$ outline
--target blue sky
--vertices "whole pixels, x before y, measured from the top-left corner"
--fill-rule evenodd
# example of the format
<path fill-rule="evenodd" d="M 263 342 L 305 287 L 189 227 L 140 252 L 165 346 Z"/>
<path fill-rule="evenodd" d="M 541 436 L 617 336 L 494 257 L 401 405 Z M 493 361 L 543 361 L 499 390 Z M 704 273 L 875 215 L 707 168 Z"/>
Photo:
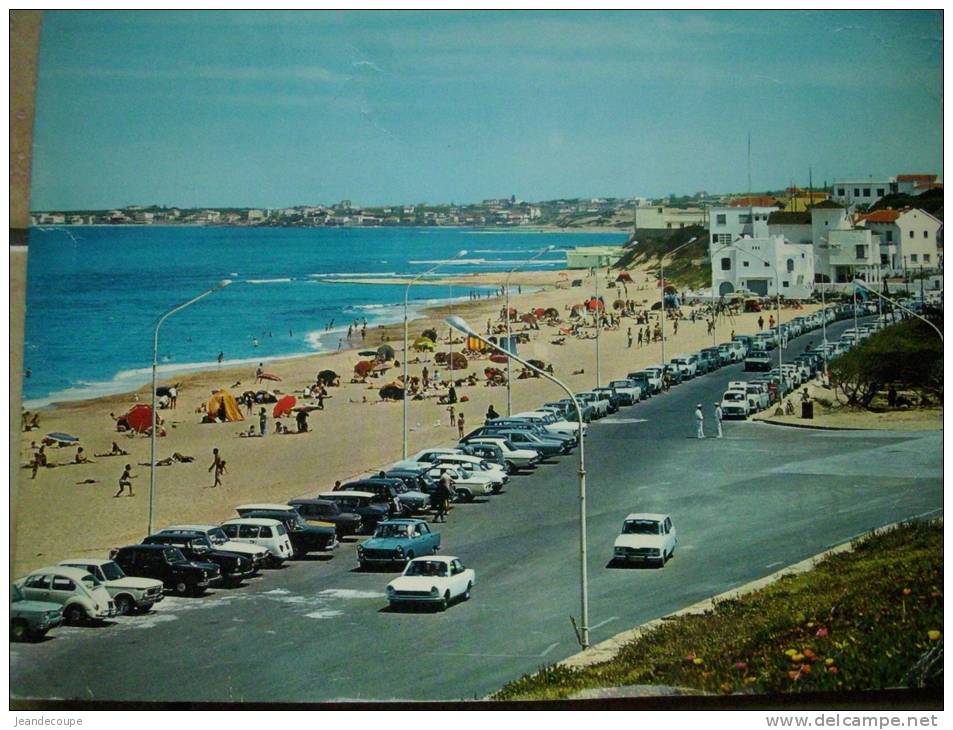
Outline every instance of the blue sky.
<path fill-rule="evenodd" d="M 942 171 L 942 14 L 938 12 L 348 12 L 49 12 L 44 13 L 36 114 L 32 209 L 101 208 L 137 204 L 275 207 L 349 199 L 364 206 L 392 202 L 468 202 L 513 194 L 528 200 L 583 196 L 659 196 L 674 192 L 746 190 L 746 134 L 752 132 L 752 185 L 756 190 L 806 183 L 810 164 L 816 184 L 839 177 Z"/>

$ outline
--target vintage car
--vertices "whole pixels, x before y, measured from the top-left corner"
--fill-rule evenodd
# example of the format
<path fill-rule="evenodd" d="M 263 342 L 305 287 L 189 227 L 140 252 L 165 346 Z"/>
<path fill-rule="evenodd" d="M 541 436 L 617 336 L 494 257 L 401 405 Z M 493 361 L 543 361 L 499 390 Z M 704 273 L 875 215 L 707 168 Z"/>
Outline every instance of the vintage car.
<path fill-rule="evenodd" d="M 315 551 L 335 550 L 339 545 L 335 526 L 331 523 L 306 521 L 293 506 L 277 504 L 262 503 L 237 506 L 236 510 L 241 517 L 274 519 L 282 522 L 286 529 L 294 551 L 294 557 L 298 558 Z"/>
<path fill-rule="evenodd" d="M 126 575 L 153 578 L 161 581 L 165 587 L 181 595 L 201 595 L 210 586 L 216 585 L 223 580 L 218 566 L 213 563 L 188 561 L 178 548 L 166 545 L 145 545 L 141 544 L 126 546 L 112 551 L 110 556 L 120 567 Z"/>
<path fill-rule="evenodd" d="M 496 492 L 492 479 L 472 471 L 468 471 L 456 464 L 443 462 L 438 462 L 428 472 L 428 476 L 437 481 L 446 473 L 452 481 L 451 491 L 456 501 L 465 502 L 472 502 L 476 496 L 486 496 Z"/>
<path fill-rule="evenodd" d="M 625 518 L 621 535 L 616 538 L 614 545 L 613 560 L 619 562 L 640 562 L 662 567 L 673 554 L 677 543 L 677 535 L 669 515 L 654 513 L 632 513 Z"/>
<path fill-rule="evenodd" d="M 146 612 L 156 603 L 164 599 L 163 583 L 157 579 L 126 576 L 119 565 L 112 560 L 102 559 L 73 558 L 62 561 L 58 565 L 83 569 L 97 578 L 105 587 L 114 602 L 118 614 L 126 615 L 135 611 Z"/>
<path fill-rule="evenodd" d="M 390 507 L 388 503 L 381 502 L 377 494 L 358 490 L 341 490 L 339 491 L 328 491 L 319 493 L 317 497 L 324 500 L 333 501 L 343 510 L 357 514 L 361 517 L 363 529 L 370 531 L 381 521 L 388 518 L 390 511 Z"/>
<path fill-rule="evenodd" d="M 754 409 L 749 401 L 746 391 L 742 390 L 728 390 L 723 395 L 720 405 L 724 419 L 746 419 Z"/>
<path fill-rule="evenodd" d="M 421 603 L 434 605 L 443 610 L 455 599 L 468 600 L 475 581 L 475 572 L 463 565 L 459 558 L 451 556 L 430 556 L 416 558 L 408 562 L 401 576 L 390 582 L 386 589 L 386 594 L 391 607 L 407 604 Z"/>
<path fill-rule="evenodd" d="M 222 530 L 230 540 L 258 546 L 268 550 L 268 564 L 276 567 L 292 557 L 294 552 L 290 539 L 283 523 L 278 520 L 266 518 L 234 518 L 221 524 Z"/>
<path fill-rule="evenodd" d="M 48 631 L 63 623 L 63 608 L 61 604 L 48 601 L 39 601 L 27 599 L 19 586 L 13 585 L 11 589 L 10 620 L 10 638 L 14 641 L 37 641 L 44 637 Z"/>
<path fill-rule="evenodd" d="M 504 437 L 482 436 L 476 436 L 459 443 L 464 446 L 477 450 L 484 446 L 493 446 L 499 449 L 506 464 L 513 473 L 521 469 L 535 469 L 539 462 L 541 456 L 536 449 L 518 448 L 511 442 Z"/>
<path fill-rule="evenodd" d="M 203 533 L 196 531 L 176 531 L 174 532 L 163 532 L 148 536 L 142 540 L 142 544 L 151 545 L 164 545 L 178 548 L 187 560 L 218 565 L 224 583 L 236 585 L 256 571 L 252 559 L 248 556 L 227 551 L 214 549 Z"/>
<path fill-rule="evenodd" d="M 269 556 L 269 551 L 265 548 L 244 542 L 235 541 L 230 539 L 219 526 L 207 524 L 181 524 L 171 526 L 159 531 L 159 534 L 189 532 L 197 532 L 203 534 L 208 540 L 214 549 L 227 551 L 248 557 L 252 560 L 255 573 L 267 563 Z"/>
<path fill-rule="evenodd" d="M 391 519 L 378 524 L 373 536 L 358 546 L 357 553 L 359 565 L 362 569 L 371 564 L 388 563 L 402 563 L 412 560 L 416 557 L 435 554 L 439 549 L 441 540 L 440 533 L 432 532 L 428 523 L 419 519 Z"/>
<path fill-rule="evenodd" d="M 289 499 L 288 504 L 296 509 L 305 520 L 323 521 L 334 525 L 339 539 L 345 536 L 357 534 L 362 526 L 362 519 L 359 514 L 343 510 L 339 504 L 331 500 L 316 498 Z"/>
<path fill-rule="evenodd" d="M 71 624 L 102 620 L 116 615 L 115 605 L 106 589 L 98 579 L 83 569 L 63 566 L 52 566 L 36 570 L 14 585 L 20 588 L 26 600 L 57 604 L 62 606 L 64 620 Z"/>

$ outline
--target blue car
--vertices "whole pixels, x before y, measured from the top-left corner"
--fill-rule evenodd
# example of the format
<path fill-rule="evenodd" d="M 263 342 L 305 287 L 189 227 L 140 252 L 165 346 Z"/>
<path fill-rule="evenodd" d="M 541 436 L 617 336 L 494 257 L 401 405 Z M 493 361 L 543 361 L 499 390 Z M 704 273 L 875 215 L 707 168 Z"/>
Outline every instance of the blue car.
<path fill-rule="evenodd" d="M 382 564 L 406 563 L 417 557 L 435 554 L 440 546 L 440 533 L 432 532 L 427 521 L 416 519 L 389 519 L 378 524 L 372 537 L 357 547 L 357 556 L 361 570 L 371 564 Z"/>

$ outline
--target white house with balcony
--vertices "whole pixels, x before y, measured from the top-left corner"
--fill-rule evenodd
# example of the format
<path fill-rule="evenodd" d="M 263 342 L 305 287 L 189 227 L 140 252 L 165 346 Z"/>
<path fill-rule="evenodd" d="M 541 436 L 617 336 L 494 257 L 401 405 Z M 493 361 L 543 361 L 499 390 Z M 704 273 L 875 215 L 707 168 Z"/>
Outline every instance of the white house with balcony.
<path fill-rule="evenodd" d="M 762 238 L 770 235 L 768 228 L 768 218 L 779 209 L 775 206 L 732 206 L 716 207 L 709 207 L 709 227 L 712 245 L 729 243 L 742 236 L 748 236 L 754 238 Z"/>
<path fill-rule="evenodd" d="M 875 203 L 886 195 L 898 192 L 897 181 L 893 178 L 877 179 L 869 178 L 867 179 L 851 179 L 835 180 L 831 190 L 831 199 L 849 207 L 860 205 L 869 206 Z"/>
<path fill-rule="evenodd" d="M 856 221 L 857 225 L 871 230 L 875 237 L 879 236 L 879 263 L 895 274 L 907 269 L 934 268 L 940 265 L 939 233 L 943 223 L 927 212 L 919 209 L 907 208 L 898 210 L 892 209 L 879 210 L 858 216 Z"/>
<path fill-rule="evenodd" d="M 813 247 L 808 244 L 793 243 L 778 235 L 765 237 L 742 237 L 728 244 L 716 243 L 710 244 L 713 290 L 714 296 L 725 296 L 739 290 L 745 290 L 761 296 L 775 296 L 779 290 L 783 297 L 790 299 L 807 299 L 812 296 L 814 284 L 814 264 Z"/>

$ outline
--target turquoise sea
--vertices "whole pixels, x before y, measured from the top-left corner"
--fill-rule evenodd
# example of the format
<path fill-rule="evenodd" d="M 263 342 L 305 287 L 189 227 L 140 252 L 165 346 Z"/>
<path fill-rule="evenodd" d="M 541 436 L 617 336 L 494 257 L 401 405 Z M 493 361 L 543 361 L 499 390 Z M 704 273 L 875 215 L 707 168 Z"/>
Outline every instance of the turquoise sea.
<path fill-rule="evenodd" d="M 352 321 L 367 319 L 369 343 L 376 326 L 402 320 L 405 284 L 367 285 L 340 282 L 353 277 L 393 278 L 425 271 L 438 262 L 447 261 L 437 273 L 505 272 L 550 245 L 557 247 L 526 268 L 560 268 L 565 262 L 564 250 L 580 245 L 625 242 L 625 233 L 557 233 L 446 228 L 330 228 L 320 229 L 131 226 L 104 227 L 34 228 L 30 233 L 24 363 L 30 374 L 24 381 L 25 408 L 35 408 L 54 401 L 73 400 L 132 390 L 149 381 L 153 326 L 161 314 L 227 278 L 235 283 L 167 319 L 161 328 L 159 354 L 161 376 L 215 366 L 219 352 L 227 365 L 334 350 Z M 468 300 L 471 290 L 422 282 L 411 288 L 412 317 L 422 307 L 454 299 Z M 452 259 L 461 249 L 468 252 L 462 259 Z"/>

